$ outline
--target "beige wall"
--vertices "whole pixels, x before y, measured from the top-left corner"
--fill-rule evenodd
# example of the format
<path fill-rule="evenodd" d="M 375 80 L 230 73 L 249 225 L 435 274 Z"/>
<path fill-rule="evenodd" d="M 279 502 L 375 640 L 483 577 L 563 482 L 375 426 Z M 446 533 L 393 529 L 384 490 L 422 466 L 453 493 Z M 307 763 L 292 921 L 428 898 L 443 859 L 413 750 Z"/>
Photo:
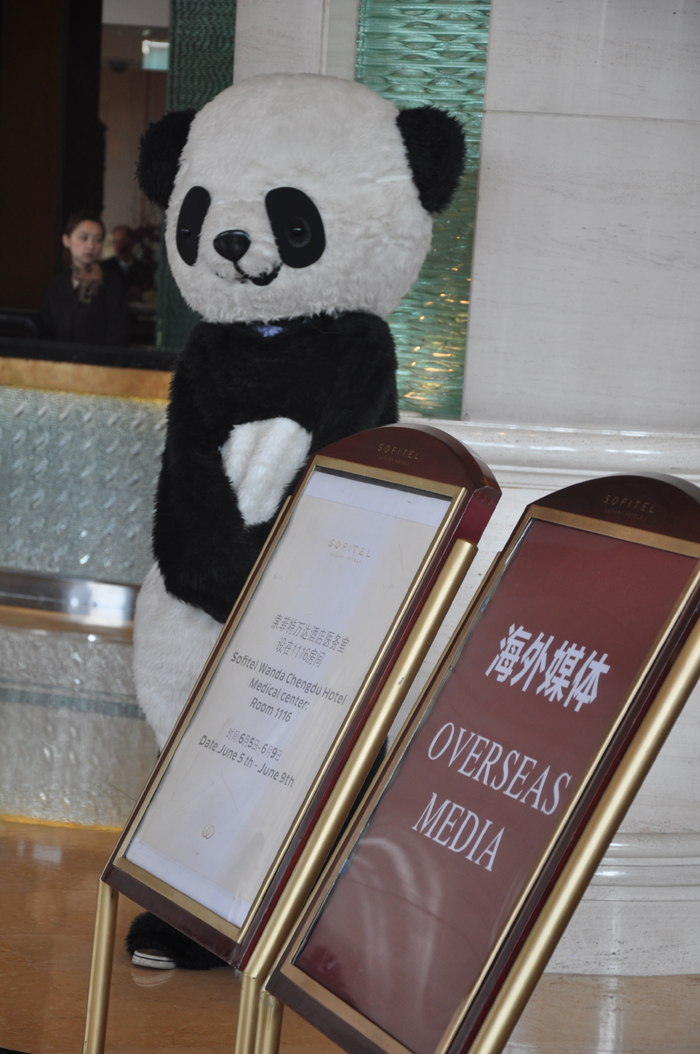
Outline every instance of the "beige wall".
<path fill-rule="evenodd" d="M 166 73 L 158 71 L 148 71 L 130 67 L 122 72 L 116 72 L 103 65 L 100 94 L 100 118 L 107 127 L 104 196 L 105 207 L 103 216 L 108 232 L 117 223 L 125 223 L 133 227 L 160 220 L 160 211 L 146 201 L 135 180 L 135 169 L 138 152 L 139 138 L 149 123 L 162 115 L 165 109 L 165 91 Z"/>

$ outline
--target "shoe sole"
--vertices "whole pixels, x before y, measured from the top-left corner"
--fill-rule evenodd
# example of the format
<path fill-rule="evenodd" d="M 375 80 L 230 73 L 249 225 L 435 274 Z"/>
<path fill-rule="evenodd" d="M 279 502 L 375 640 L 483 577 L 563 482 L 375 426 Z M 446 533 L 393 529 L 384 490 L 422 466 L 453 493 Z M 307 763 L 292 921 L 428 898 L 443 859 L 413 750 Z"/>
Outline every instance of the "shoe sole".
<path fill-rule="evenodd" d="M 145 968 L 159 970 L 171 970 L 176 968 L 176 964 L 174 960 L 166 954 L 153 950 L 136 950 L 132 955 L 132 965 Z"/>

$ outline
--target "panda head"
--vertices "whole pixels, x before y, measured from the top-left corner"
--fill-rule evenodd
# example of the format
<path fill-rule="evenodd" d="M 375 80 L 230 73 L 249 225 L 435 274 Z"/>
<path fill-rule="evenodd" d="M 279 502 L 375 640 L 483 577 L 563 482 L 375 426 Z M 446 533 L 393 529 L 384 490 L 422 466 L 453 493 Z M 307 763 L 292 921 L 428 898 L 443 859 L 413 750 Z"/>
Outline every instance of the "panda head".
<path fill-rule="evenodd" d="M 185 300 L 209 322 L 263 322 L 315 314 L 359 310 L 386 316 L 397 305 L 417 276 L 430 244 L 431 214 L 448 204 L 463 168 L 464 139 L 457 120 L 430 107 L 399 111 L 389 102 L 358 83 L 304 74 L 254 77 L 222 92 L 200 111 L 172 112 L 150 126 L 143 138 L 137 178 L 147 196 L 166 210 L 166 243 L 170 267 Z"/>

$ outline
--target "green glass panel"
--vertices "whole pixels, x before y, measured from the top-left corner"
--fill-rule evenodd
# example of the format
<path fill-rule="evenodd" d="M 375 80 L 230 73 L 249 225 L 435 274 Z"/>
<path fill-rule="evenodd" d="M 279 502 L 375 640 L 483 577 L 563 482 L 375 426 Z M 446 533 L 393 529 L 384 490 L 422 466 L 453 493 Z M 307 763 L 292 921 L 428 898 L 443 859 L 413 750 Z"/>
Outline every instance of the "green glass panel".
<path fill-rule="evenodd" d="M 465 174 L 449 210 L 435 217 L 432 247 L 416 283 L 389 319 L 399 358 L 399 392 L 401 410 L 432 416 L 459 418 L 461 407 L 479 154 L 490 6 L 490 0 L 426 0 L 411 2 L 392 0 L 361 0 L 356 75 L 357 79 L 401 107 L 433 105 L 446 109 L 461 120 L 466 134 L 468 157 Z"/>
<path fill-rule="evenodd" d="M 166 104 L 167 111 L 191 108 L 200 109 L 217 94 L 232 83 L 236 0 L 170 0 L 170 41 Z M 161 244 L 157 317 L 157 341 L 159 346 L 180 351 L 193 325 L 202 317 L 188 307 L 181 296 L 168 265 L 164 242 L 161 234 Z"/>

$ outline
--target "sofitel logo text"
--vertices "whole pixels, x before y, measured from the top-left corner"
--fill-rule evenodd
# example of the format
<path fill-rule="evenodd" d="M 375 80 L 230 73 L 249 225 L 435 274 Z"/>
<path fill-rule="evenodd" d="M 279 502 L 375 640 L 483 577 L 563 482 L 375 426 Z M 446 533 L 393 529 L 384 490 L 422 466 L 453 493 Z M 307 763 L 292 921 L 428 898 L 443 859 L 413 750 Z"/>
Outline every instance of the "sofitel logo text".
<path fill-rule="evenodd" d="M 628 513 L 647 514 L 652 514 L 656 511 L 654 504 L 647 501 L 644 502 L 640 499 L 636 500 L 628 497 L 622 497 L 619 495 L 606 494 L 603 503 L 619 512 L 624 511 Z"/>
<path fill-rule="evenodd" d="M 403 462 L 411 460 L 418 461 L 418 453 L 415 449 L 403 448 L 399 446 L 393 446 L 388 443 L 378 443 L 377 452 L 384 456 L 380 460 L 395 460 Z"/>
<path fill-rule="evenodd" d="M 331 549 L 341 555 L 346 554 L 350 556 L 360 557 L 369 559 L 371 555 L 368 547 L 343 540 L 331 538 L 328 544 Z"/>

